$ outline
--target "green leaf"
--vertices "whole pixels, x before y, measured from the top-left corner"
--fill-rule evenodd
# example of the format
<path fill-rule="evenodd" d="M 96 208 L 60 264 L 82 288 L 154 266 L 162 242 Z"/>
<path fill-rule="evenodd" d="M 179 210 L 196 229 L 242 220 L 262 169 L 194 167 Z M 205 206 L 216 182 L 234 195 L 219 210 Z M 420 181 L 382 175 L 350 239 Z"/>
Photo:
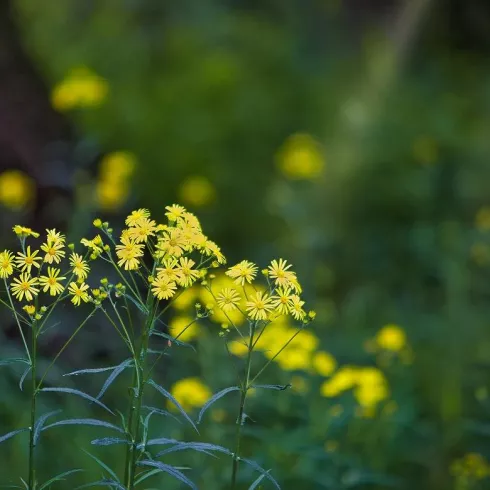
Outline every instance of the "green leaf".
<path fill-rule="evenodd" d="M 18 429 L 8 433 L 2 436 L 0 436 L 0 443 L 1 443 L 22 432 L 28 431 L 30 429 L 26 428 L 22 428 L 24 429 Z"/>
<path fill-rule="evenodd" d="M 21 358 L 9 358 L 11 359 L 0 360 L 0 367 L 2 366 L 9 365 L 18 362 L 28 364 L 26 365 L 30 366 L 30 362 L 28 360 Z"/>
<path fill-rule="evenodd" d="M 265 470 L 259 465 L 255 462 L 251 460 L 243 458 L 240 458 L 239 461 L 247 464 L 253 468 L 266 478 L 279 490 L 280 490 L 280 487 L 276 480 L 272 477 L 269 473 L 270 470 Z"/>
<path fill-rule="evenodd" d="M 65 477 L 69 475 L 74 473 L 84 471 L 81 469 L 73 469 L 75 470 L 70 470 L 57 475 L 49 480 L 39 487 L 39 490 L 43 490 L 49 487 L 53 482 L 64 480 Z"/>
<path fill-rule="evenodd" d="M 292 387 L 292 385 L 290 384 L 283 385 L 275 384 L 266 384 L 264 385 L 252 385 L 251 388 L 262 389 L 270 389 L 279 391 L 283 391 L 287 389 Z"/>
<path fill-rule="evenodd" d="M 265 477 L 265 476 L 266 475 L 262 474 L 251 484 L 248 490 L 255 490 Z"/>
<path fill-rule="evenodd" d="M 103 427 L 114 430 L 124 434 L 124 430 L 117 426 L 104 421 L 101 421 L 97 419 L 85 418 L 87 419 L 68 419 L 56 422 L 47 426 L 42 429 L 44 431 L 51 428 L 59 426 L 70 425 L 77 425 L 96 426 Z"/>
<path fill-rule="evenodd" d="M 126 359 L 126 360 L 114 368 L 114 369 L 108 378 L 101 389 L 96 398 L 100 399 L 115 380 L 124 370 L 132 364 L 132 359 Z"/>
<path fill-rule="evenodd" d="M 81 485 L 83 486 L 76 487 L 76 490 L 84 488 L 94 487 L 95 486 L 99 486 L 112 487 L 117 489 L 118 490 L 126 490 L 124 486 L 123 486 L 118 482 L 111 479 L 104 479 L 99 481 L 87 484 Z"/>
<path fill-rule="evenodd" d="M 113 478 L 115 479 L 113 480 L 119 484 L 119 480 L 116 473 L 106 464 L 98 458 L 92 454 L 85 450 L 82 450 L 91 458 Z"/>
<path fill-rule="evenodd" d="M 138 309 L 146 316 L 148 316 L 149 312 L 146 307 L 141 304 L 142 303 L 138 301 L 130 295 L 128 294 L 123 295 L 128 299 L 134 304 L 135 304 Z"/>
<path fill-rule="evenodd" d="M 194 450 L 198 452 L 202 452 L 209 455 L 214 456 L 210 451 L 215 451 L 223 453 L 229 455 L 234 455 L 231 451 L 224 447 L 208 443 L 196 442 L 181 442 L 171 447 L 160 452 L 155 456 L 158 458 L 168 453 L 189 449 Z"/>
<path fill-rule="evenodd" d="M 206 402 L 201 409 L 199 414 L 198 417 L 197 423 L 199 424 L 201 421 L 204 414 L 214 403 L 225 395 L 231 392 L 236 391 L 240 391 L 240 388 L 237 386 L 233 386 L 224 389 L 218 392 L 211 397 L 211 399 Z"/>
<path fill-rule="evenodd" d="M 48 418 L 52 416 L 61 412 L 61 410 L 55 410 L 57 411 L 53 411 L 46 413 L 39 417 L 35 424 L 34 428 L 33 441 L 34 445 L 36 445 L 38 440 L 44 424 Z"/>
<path fill-rule="evenodd" d="M 145 446 L 161 445 L 172 444 L 177 444 L 181 442 L 175 439 L 163 438 L 157 438 L 155 439 L 151 439 L 144 444 L 141 443 L 136 447 L 140 450 Z"/>
<path fill-rule="evenodd" d="M 49 388 L 44 388 L 39 391 L 46 392 L 58 392 L 72 394 L 86 399 L 96 404 L 104 409 L 113 415 L 115 415 L 107 406 L 92 396 L 81 391 L 69 388 L 59 387 L 53 387 Z"/>
<path fill-rule="evenodd" d="M 92 445 L 101 446 L 105 446 L 121 444 L 130 444 L 130 441 L 129 441 L 125 439 L 107 437 L 109 438 L 104 438 L 96 439 L 92 440 L 91 443 Z"/>
<path fill-rule="evenodd" d="M 158 391 L 165 397 L 172 402 L 184 417 L 192 426 L 195 430 L 199 433 L 198 429 L 192 420 L 177 400 L 167 391 L 162 387 L 156 383 L 150 378 L 149 384 L 155 388 Z"/>
<path fill-rule="evenodd" d="M 25 380 L 25 379 L 31 370 L 31 366 L 29 365 L 23 373 L 20 379 L 19 384 L 20 391 L 23 391 L 23 384 Z"/>
<path fill-rule="evenodd" d="M 163 472 L 167 473 L 177 479 L 191 488 L 195 490 L 198 490 L 196 485 L 180 471 L 174 467 L 157 461 L 147 460 L 143 460 L 138 463 L 139 466 L 147 466 L 156 468 Z"/>
<path fill-rule="evenodd" d="M 95 374 L 103 372 L 111 371 L 115 369 L 120 366 L 120 364 L 118 365 L 109 367 L 99 368 L 93 368 L 74 371 L 63 375 L 64 376 L 76 376 L 84 374 Z"/>
<path fill-rule="evenodd" d="M 135 486 L 136 486 L 148 478 L 155 475 L 160 473 L 162 471 L 159 469 L 153 469 L 139 475 L 139 476 L 135 481 Z"/>

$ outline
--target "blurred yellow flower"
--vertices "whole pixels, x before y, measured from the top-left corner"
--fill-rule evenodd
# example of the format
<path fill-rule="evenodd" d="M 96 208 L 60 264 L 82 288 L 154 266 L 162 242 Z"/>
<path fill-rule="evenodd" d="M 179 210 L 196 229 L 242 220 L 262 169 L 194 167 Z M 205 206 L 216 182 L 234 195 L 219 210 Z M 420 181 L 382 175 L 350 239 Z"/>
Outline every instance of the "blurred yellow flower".
<path fill-rule="evenodd" d="M 51 95 L 51 102 L 53 107 L 57 110 L 62 112 L 77 108 L 92 107 L 100 106 L 106 98 L 109 90 L 108 82 L 86 67 L 79 67 L 74 69 L 61 81 L 53 88 Z"/>
<path fill-rule="evenodd" d="M 209 388 L 197 377 L 189 377 L 178 381 L 171 387 L 171 393 L 182 406 L 184 410 L 189 411 L 195 408 L 201 407 L 203 405 L 211 398 L 212 394 Z M 170 404 L 171 409 L 175 409 L 174 404 Z"/>
<path fill-rule="evenodd" d="M 487 266 L 490 262 L 490 246 L 483 242 L 478 242 L 473 244 L 470 250 L 471 257 L 476 264 L 480 266 Z"/>
<path fill-rule="evenodd" d="M 198 207 L 203 207 L 213 202 L 216 197 L 216 192 L 215 188 L 209 180 L 202 176 L 191 176 L 182 183 L 178 191 L 180 200 L 187 205 Z"/>
<path fill-rule="evenodd" d="M 490 207 L 486 206 L 485 206 L 481 208 L 480 208 L 477 213 L 475 219 L 475 225 L 478 230 L 483 231 L 489 231 L 490 229 Z"/>
<path fill-rule="evenodd" d="M 276 163 L 281 172 L 289 179 L 297 180 L 306 179 L 313 179 L 317 177 L 322 173 L 324 166 L 324 158 L 321 146 L 311 135 L 304 133 L 296 133 L 288 138 L 278 152 L 276 156 Z"/>
<path fill-rule="evenodd" d="M 323 383 L 320 388 L 320 392 L 322 396 L 330 398 L 331 397 L 335 397 L 348 390 L 354 387 L 357 381 L 357 369 L 351 366 L 343 366 L 331 378 Z"/>
<path fill-rule="evenodd" d="M 23 208 L 35 197 L 35 188 L 34 181 L 25 173 L 19 170 L 6 170 L 0 174 L 0 203 L 9 208 L 16 210 Z"/>
<path fill-rule="evenodd" d="M 378 369 L 374 367 L 367 367 L 358 369 L 357 380 L 357 386 L 354 390 L 354 395 L 359 404 L 363 407 L 368 409 L 376 407 L 378 403 L 388 398 L 389 394 L 388 383 L 383 373 Z"/>
<path fill-rule="evenodd" d="M 405 347 L 407 342 L 406 335 L 402 328 L 397 325 L 393 324 L 388 324 L 383 327 L 377 334 L 375 338 L 375 342 L 379 348 L 395 352 L 399 352 Z"/>
<path fill-rule="evenodd" d="M 490 476 L 490 467 L 485 458 L 481 454 L 475 453 L 468 453 L 461 458 L 453 462 L 450 469 L 452 475 L 457 478 L 462 479 L 468 479 L 481 480 Z"/>
<path fill-rule="evenodd" d="M 135 171 L 137 163 L 136 156 L 132 153 L 128 151 L 116 151 L 105 155 L 101 162 L 100 161 L 99 174 L 101 179 L 109 181 L 122 181 L 131 177 Z"/>
<path fill-rule="evenodd" d="M 99 208 L 104 211 L 114 211 L 124 204 L 129 196 L 130 191 L 129 186 L 125 183 L 118 183 L 114 184 L 113 182 L 104 180 L 99 180 L 96 185 L 96 198 Z"/>
<path fill-rule="evenodd" d="M 322 376 L 330 376 L 335 370 L 337 366 L 336 360 L 332 355 L 328 353 L 323 351 L 319 351 L 313 356 L 312 363 L 313 368 L 316 372 L 318 374 Z"/>
<path fill-rule="evenodd" d="M 289 346 L 279 354 L 275 359 L 275 360 L 280 367 L 285 370 L 305 370 L 309 368 L 311 363 L 311 353 L 307 350 L 299 348 Z"/>
<path fill-rule="evenodd" d="M 198 337 L 199 331 L 199 327 L 196 321 L 190 325 L 194 318 L 187 316 L 176 316 L 170 321 L 169 326 L 169 333 L 175 338 L 183 342 L 189 342 L 193 340 Z"/>
<path fill-rule="evenodd" d="M 413 156 L 418 163 L 427 164 L 431 164 L 436 163 L 439 157 L 439 148 L 436 140 L 432 138 L 425 136 L 419 136 L 413 143 L 412 148 L 412 152 Z"/>

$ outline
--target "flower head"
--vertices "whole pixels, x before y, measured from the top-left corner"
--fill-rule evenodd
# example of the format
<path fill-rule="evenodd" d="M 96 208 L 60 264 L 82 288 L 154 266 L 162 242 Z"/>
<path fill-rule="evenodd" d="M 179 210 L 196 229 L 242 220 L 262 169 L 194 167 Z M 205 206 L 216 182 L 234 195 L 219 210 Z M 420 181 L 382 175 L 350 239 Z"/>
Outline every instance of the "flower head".
<path fill-rule="evenodd" d="M 305 302 L 301 300 L 299 296 L 297 295 L 293 295 L 290 300 L 289 311 L 293 317 L 297 320 L 302 320 L 306 317 L 306 312 L 304 311 L 303 306 Z"/>
<path fill-rule="evenodd" d="M 129 229 L 128 233 L 128 237 L 133 240 L 137 243 L 146 242 L 150 236 L 155 235 L 156 227 L 156 222 L 147 218 L 143 217 L 134 224 L 134 226 Z"/>
<path fill-rule="evenodd" d="M 186 257 L 180 258 L 178 271 L 179 275 L 177 281 L 180 285 L 184 287 L 188 287 L 192 285 L 195 281 L 195 280 L 199 278 L 200 274 L 199 270 L 192 268 L 196 264 L 193 260 Z"/>
<path fill-rule="evenodd" d="M 224 288 L 218 293 L 217 298 L 217 304 L 223 311 L 227 312 L 231 311 L 236 310 L 241 300 L 241 297 L 235 289 L 231 288 Z"/>
<path fill-rule="evenodd" d="M 258 269 L 254 263 L 244 260 L 239 263 L 231 267 L 226 271 L 226 275 L 234 279 L 235 283 L 243 286 L 246 283 L 251 283 L 254 279 Z"/>
<path fill-rule="evenodd" d="M 292 293 L 291 288 L 286 286 L 287 287 L 281 287 L 277 288 L 275 292 L 276 294 L 271 298 L 273 302 L 273 306 L 276 311 L 280 314 L 288 314 L 292 298 Z"/>
<path fill-rule="evenodd" d="M 54 262 L 58 265 L 61 261 L 61 260 L 65 255 L 65 251 L 63 250 L 64 244 L 62 240 L 53 241 L 48 238 L 47 242 L 41 245 L 41 250 L 45 251 L 44 262 L 51 264 Z"/>
<path fill-rule="evenodd" d="M 269 272 L 269 277 L 275 280 L 276 286 L 286 286 L 290 284 L 294 276 L 293 272 L 288 270 L 293 266 L 291 264 L 287 264 L 287 261 L 283 259 L 273 260 L 268 268 Z"/>
<path fill-rule="evenodd" d="M 50 296 L 55 296 L 59 294 L 64 290 L 64 286 L 59 282 L 66 279 L 65 277 L 59 277 L 60 270 L 53 267 L 48 267 L 48 276 L 40 276 L 39 281 L 40 286 L 43 288 L 43 292 L 49 292 Z"/>
<path fill-rule="evenodd" d="M 252 320 L 266 320 L 269 314 L 273 309 L 272 301 L 266 293 L 258 292 L 253 296 L 246 302 L 246 309 L 249 315 Z"/>
<path fill-rule="evenodd" d="M 87 278 L 89 270 L 90 270 L 89 266 L 86 261 L 82 257 L 82 256 L 74 252 L 70 256 L 69 262 L 72 269 L 73 274 L 75 274 L 79 280 L 84 280 Z"/>
<path fill-rule="evenodd" d="M 14 257 L 12 252 L 5 250 L 0 253 L 0 278 L 6 278 L 10 276 L 13 272 L 14 264 Z"/>
<path fill-rule="evenodd" d="M 85 283 L 79 284 L 75 282 L 71 282 L 68 288 L 69 293 L 72 295 L 71 301 L 75 306 L 79 306 L 83 300 L 85 303 L 89 301 L 90 297 L 87 291 L 90 287 Z"/>
<path fill-rule="evenodd" d="M 174 295 L 177 288 L 175 282 L 171 281 L 165 277 L 157 277 L 151 284 L 153 295 L 159 300 L 171 298 Z"/>
<path fill-rule="evenodd" d="M 40 268 L 41 257 L 37 257 L 39 251 L 37 250 L 31 253 L 31 247 L 27 246 L 26 253 L 18 252 L 17 257 L 15 260 L 17 266 L 21 271 L 26 272 L 30 274 L 32 267 Z"/>
<path fill-rule="evenodd" d="M 143 256 L 143 245 L 138 244 L 133 241 L 129 238 L 121 237 L 121 244 L 116 245 L 116 253 L 119 259 L 118 265 L 125 268 L 125 270 L 134 270 L 138 268 L 140 264 L 139 258 Z"/>
<path fill-rule="evenodd" d="M 32 237 L 37 238 L 40 236 L 39 233 L 35 232 L 30 228 L 19 225 L 15 225 L 13 228 L 14 233 L 20 238 L 24 238 L 30 236 L 34 236 Z"/>
<path fill-rule="evenodd" d="M 165 214 L 169 220 L 169 221 L 174 222 L 178 220 L 179 218 L 183 218 L 187 213 L 186 209 L 182 206 L 176 204 L 172 204 L 174 205 L 164 207 L 168 211 Z"/>
<path fill-rule="evenodd" d="M 38 282 L 37 278 L 31 277 L 29 273 L 23 272 L 19 277 L 14 279 L 11 285 L 12 292 L 15 298 L 21 302 L 24 297 L 28 301 L 32 301 L 34 297 L 38 295 L 39 289 L 34 286 L 38 286 Z"/>
<path fill-rule="evenodd" d="M 137 225 L 140 221 L 140 220 L 145 219 L 150 217 L 150 211 L 144 208 L 140 208 L 140 209 L 135 210 L 126 218 L 125 222 L 127 226 L 132 227 Z"/>

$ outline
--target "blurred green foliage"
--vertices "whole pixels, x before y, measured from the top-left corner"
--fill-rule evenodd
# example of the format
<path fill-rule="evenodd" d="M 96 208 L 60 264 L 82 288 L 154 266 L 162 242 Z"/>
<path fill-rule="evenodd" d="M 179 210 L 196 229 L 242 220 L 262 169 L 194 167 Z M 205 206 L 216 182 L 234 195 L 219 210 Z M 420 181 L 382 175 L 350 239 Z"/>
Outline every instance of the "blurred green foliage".
<path fill-rule="evenodd" d="M 397 410 L 370 418 L 359 417 L 350 391 L 335 400 L 320 396 L 321 378 L 308 372 L 293 373 L 277 369 L 269 374 L 271 383 L 287 383 L 300 375 L 309 389 L 257 394 L 249 408 L 245 450 L 276 475 L 285 489 L 409 488 L 485 488 L 480 481 L 450 470 L 452 461 L 474 451 L 490 459 L 488 386 L 490 343 L 488 330 L 489 306 L 490 227 L 481 209 L 490 203 L 490 116 L 489 67 L 485 52 L 463 51 L 446 39 L 442 6 L 425 12 L 404 46 L 376 31 L 349 24 L 346 10 L 339 1 L 196 2 L 120 1 L 54 1 L 47 6 L 34 0 L 17 0 L 18 12 L 25 43 L 50 86 L 58 84 L 74 67 L 87 66 L 108 82 L 108 96 L 100 107 L 74 110 L 70 114 L 83 136 L 104 151 L 131 151 L 138 160 L 131 199 L 120 212 L 137 203 L 163 214 L 163 205 L 179 199 L 181 184 L 191 176 L 203 176 L 215 187 L 215 199 L 198 211 L 210 235 L 223 245 L 227 256 L 237 260 L 245 256 L 259 261 L 277 253 L 294 262 L 318 316 L 313 328 L 323 349 L 333 354 L 339 365 L 378 366 L 386 375 Z M 184 351 L 173 356 L 165 375 L 169 383 L 186 376 L 201 375 L 214 391 L 234 383 L 213 331 L 203 334 L 196 343 L 199 355 Z M 297 133 L 311 134 L 322 150 L 325 163 L 322 173 L 313 179 L 291 180 L 278 163 L 285 140 Z M 413 363 L 405 364 L 396 359 L 387 364 L 364 345 L 386 323 L 402 325 L 413 351 Z M 73 430 L 73 439 L 59 449 L 53 436 L 46 454 L 46 478 L 86 457 L 77 448 L 87 445 L 87 435 Z M 20 424 L 22 398 L 15 379 L 1 373 L 1 431 Z M 223 419 L 206 421 L 202 435 L 225 445 L 233 432 L 237 400 L 222 401 Z M 228 476 L 219 474 L 220 464 L 200 458 L 200 488 L 219 488 Z M 25 457 L 20 440 L 0 449 L 0 473 L 21 465 Z M 177 435 L 184 429 L 177 424 L 172 429 Z"/>

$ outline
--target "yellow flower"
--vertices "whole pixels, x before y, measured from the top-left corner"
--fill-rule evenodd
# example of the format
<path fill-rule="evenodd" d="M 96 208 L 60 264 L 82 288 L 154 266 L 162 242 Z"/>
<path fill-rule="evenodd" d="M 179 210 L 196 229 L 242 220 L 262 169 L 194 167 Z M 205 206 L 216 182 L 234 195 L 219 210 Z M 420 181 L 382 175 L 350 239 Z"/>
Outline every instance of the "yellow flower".
<path fill-rule="evenodd" d="M 298 133 L 289 137 L 279 151 L 276 157 L 276 162 L 279 168 L 287 178 L 294 179 L 314 179 L 320 175 L 324 166 L 324 159 L 322 149 L 318 142 L 308 134 Z"/>
<path fill-rule="evenodd" d="M 174 384 L 171 389 L 171 393 L 180 404 L 184 410 L 188 411 L 202 406 L 211 398 L 212 394 L 209 388 L 201 382 L 200 378 L 194 377 L 182 379 Z"/>
<path fill-rule="evenodd" d="M 141 218 L 134 226 L 129 229 L 128 236 L 136 243 L 146 242 L 150 236 L 154 236 L 156 228 L 156 222 L 147 218 Z"/>
<path fill-rule="evenodd" d="M 14 297 L 20 301 L 24 298 L 28 301 L 32 301 L 34 297 L 38 295 L 39 289 L 35 287 L 38 283 L 37 278 L 31 277 L 28 272 L 23 272 L 19 278 L 14 278 L 11 288 L 13 293 Z"/>
<path fill-rule="evenodd" d="M 490 467 L 487 461 L 481 454 L 475 453 L 468 453 L 461 458 L 453 462 L 450 469 L 452 475 L 466 480 L 470 478 L 476 480 L 481 480 L 490 476 Z"/>
<path fill-rule="evenodd" d="M 171 281 L 177 281 L 179 277 L 179 261 L 175 258 L 164 258 L 161 262 L 161 267 L 156 268 L 158 278 L 165 278 Z"/>
<path fill-rule="evenodd" d="M 217 295 L 217 304 L 223 311 L 227 312 L 235 310 L 241 301 L 241 297 L 235 289 L 229 288 L 223 288 Z"/>
<path fill-rule="evenodd" d="M 101 179 L 97 181 L 95 189 L 96 202 L 101 210 L 113 212 L 122 206 L 127 200 L 130 194 L 130 188 L 127 182 L 117 182 Z"/>
<path fill-rule="evenodd" d="M 235 283 L 242 286 L 246 283 L 251 283 L 254 279 L 256 275 L 258 268 L 255 264 L 246 260 L 244 260 L 239 263 L 231 267 L 226 271 L 226 275 L 234 279 Z"/>
<path fill-rule="evenodd" d="M 276 286 L 286 286 L 290 284 L 294 274 L 289 270 L 292 266 L 291 264 L 287 264 L 287 261 L 283 259 L 273 260 L 268 268 L 269 272 L 269 277 L 275 280 Z"/>
<path fill-rule="evenodd" d="M 247 354 L 248 350 L 248 346 L 242 341 L 236 340 L 228 343 L 228 350 L 233 354 L 239 357 L 243 357 Z"/>
<path fill-rule="evenodd" d="M 200 275 L 199 270 L 191 268 L 196 264 L 193 260 L 186 257 L 180 258 L 178 272 L 179 276 L 177 281 L 181 286 L 186 287 L 190 287 Z"/>
<path fill-rule="evenodd" d="M 47 235 L 47 242 L 50 243 L 57 243 L 59 242 L 64 243 L 65 241 L 65 236 L 55 229 L 46 229 Z"/>
<path fill-rule="evenodd" d="M 23 208 L 32 200 L 35 194 L 35 185 L 33 180 L 25 173 L 19 170 L 6 170 L 0 174 L 0 202 L 7 207 L 16 210 Z"/>
<path fill-rule="evenodd" d="M 355 386 L 358 378 L 356 368 L 349 366 L 344 366 L 337 371 L 332 377 L 321 385 L 320 390 L 321 395 L 328 398 L 337 396 L 345 391 L 349 390 Z"/>
<path fill-rule="evenodd" d="M 280 287 L 276 289 L 276 294 L 271 298 L 273 302 L 273 306 L 276 311 L 280 314 L 288 314 L 292 298 L 291 289 L 290 287 Z"/>
<path fill-rule="evenodd" d="M 156 246 L 157 250 L 155 254 L 157 258 L 162 258 L 166 256 L 180 257 L 183 253 L 184 249 L 188 244 L 188 242 L 183 235 L 182 230 L 175 228 L 171 228 L 165 231 L 159 239 Z"/>
<path fill-rule="evenodd" d="M 100 164 L 99 171 L 99 176 L 101 180 L 115 184 L 125 182 L 133 174 L 137 164 L 137 160 L 135 155 L 128 151 L 115 151 L 105 155 Z"/>
<path fill-rule="evenodd" d="M 52 241 L 48 239 L 48 241 L 41 245 L 41 250 L 45 251 L 44 262 L 51 264 L 54 262 L 58 264 L 60 263 L 62 258 L 65 256 L 65 252 L 63 250 L 64 245 L 62 241 Z"/>
<path fill-rule="evenodd" d="M 6 278 L 10 276 L 13 272 L 14 262 L 14 258 L 13 253 L 8 250 L 4 250 L 4 251 L 0 253 L 0 278 Z"/>
<path fill-rule="evenodd" d="M 405 332 L 397 325 L 393 324 L 390 324 L 383 327 L 377 334 L 375 338 L 376 344 L 382 349 L 383 349 L 395 352 L 400 352 L 406 345 L 407 341 Z"/>
<path fill-rule="evenodd" d="M 189 342 L 193 340 L 198 336 L 199 332 L 199 327 L 197 323 L 191 317 L 185 316 L 176 316 L 170 321 L 169 326 L 169 333 L 175 338 L 183 342 Z"/>
<path fill-rule="evenodd" d="M 25 305 L 23 308 L 23 309 L 28 315 L 32 316 L 35 314 L 36 310 L 35 306 L 33 305 Z"/>
<path fill-rule="evenodd" d="M 37 238 L 40 236 L 39 233 L 35 232 L 30 228 L 19 225 L 15 225 L 13 228 L 14 233 L 20 238 L 24 238 L 28 236 L 34 236 L 32 237 Z"/>
<path fill-rule="evenodd" d="M 91 240 L 84 238 L 82 238 L 79 242 L 91 250 L 95 253 L 98 254 L 102 253 L 103 249 L 103 243 L 102 238 L 98 235 Z"/>
<path fill-rule="evenodd" d="M 125 223 L 127 226 L 132 227 L 137 225 L 141 219 L 150 217 L 150 213 L 148 209 L 142 208 L 135 210 L 126 218 Z"/>
<path fill-rule="evenodd" d="M 186 213 L 187 213 L 186 209 L 182 206 L 176 204 L 172 204 L 174 205 L 164 207 L 168 211 L 165 214 L 170 222 L 174 222 L 181 218 L 183 218 Z"/>
<path fill-rule="evenodd" d="M 121 237 L 121 244 L 116 245 L 116 252 L 118 259 L 119 257 L 118 264 L 122 268 L 124 265 L 125 270 L 134 270 L 138 268 L 140 263 L 139 258 L 143 256 L 143 245 L 136 244 L 135 242 L 125 237 Z"/>
<path fill-rule="evenodd" d="M 77 277 L 78 279 L 83 280 L 87 278 L 89 270 L 90 270 L 89 266 L 86 261 L 83 260 L 82 256 L 74 252 L 71 255 L 69 260 L 72 271 Z"/>
<path fill-rule="evenodd" d="M 362 368 L 358 371 L 357 386 L 354 391 L 354 395 L 361 407 L 366 408 L 375 408 L 378 403 L 388 398 L 389 394 L 388 384 L 384 375 L 379 369 L 372 367 L 365 367 L 367 368 Z"/>
<path fill-rule="evenodd" d="M 250 318 L 253 320 L 266 320 L 268 315 L 273 309 L 272 302 L 268 294 L 262 292 L 258 292 L 253 296 L 246 302 L 246 309 Z"/>
<path fill-rule="evenodd" d="M 318 351 L 314 356 L 312 360 L 312 364 L 315 371 L 322 376 L 330 376 L 335 370 L 337 366 L 336 360 L 332 355 L 328 353 L 323 351 Z"/>
<path fill-rule="evenodd" d="M 220 264 L 224 264 L 226 263 L 226 259 L 220 248 L 217 244 L 210 240 L 207 240 L 205 246 L 204 245 L 203 250 L 207 255 L 211 254 L 215 257 L 217 262 Z"/>
<path fill-rule="evenodd" d="M 96 107 L 102 104 L 106 98 L 109 89 L 108 84 L 105 80 L 86 67 L 83 66 L 75 68 L 68 74 L 66 78 L 56 85 L 53 90 L 51 96 L 51 102 L 54 108 L 61 112 L 76 108 L 91 107 Z"/>
<path fill-rule="evenodd" d="M 30 274 L 32 267 L 40 268 L 40 263 L 37 263 L 42 260 L 41 257 L 37 257 L 39 251 L 37 250 L 31 254 L 31 247 L 27 246 L 26 254 L 22 253 L 23 252 L 18 252 L 17 257 L 15 260 L 17 266 L 22 272 L 26 272 Z"/>
<path fill-rule="evenodd" d="M 275 362 L 277 362 L 282 369 L 290 371 L 299 370 L 305 370 L 309 368 L 311 363 L 311 353 L 304 349 L 298 348 L 293 347 L 295 346 L 289 346 L 281 352 L 280 355 L 275 358 Z"/>
<path fill-rule="evenodd" d="M 207 178 L 200 176 L 192 176 L 185 180 L 181 185 L 179 190 L 179 194 L 182 201 L 192 206 L 200 207 L 208 205 L 216 198 L 216 191 L 214 187 Z"/>
<path fill-rule="evenodd" d="M 157 277 L 151 284 L 153 295 L 159 300 L 171 298 L 174 295 L 177 288 L 175 282 L 170 281 L 165 277 Z"/>
<path fill-rule="evenodd" d="M 55 296 L 61 293 L 64 289 L 63 285 L 59 281 L 67 279 L 64 277 L 58 277 L 60 273 L 60 270 L 52 267 L 48 267 L 48 276 L 41 276 L 39 279 L 39 285 L 43 288 L 43 292 L 47 292 L 49 290 L 50 296 Z"/>
<path fill-rule="evenodd" d="M 303 308 L 302 308 L 305 302 L 301 300 L 299 296 L 297 295 L 293 295 L 290 300 L 289 311 L 293 317 L 297 320 L 301 320 L 305 319 L 306 313 Z"/>
<path fill-rule="evenodd" d="M 78 284 L 75 282 L 71 282 L 68 288 L 69 292 L 72 296 L 71 301 L 75 306 L 79 306 L 82 301 L 86 303 L 91 299 L 87 291 L 90 287 L 85 283 Z"/>

